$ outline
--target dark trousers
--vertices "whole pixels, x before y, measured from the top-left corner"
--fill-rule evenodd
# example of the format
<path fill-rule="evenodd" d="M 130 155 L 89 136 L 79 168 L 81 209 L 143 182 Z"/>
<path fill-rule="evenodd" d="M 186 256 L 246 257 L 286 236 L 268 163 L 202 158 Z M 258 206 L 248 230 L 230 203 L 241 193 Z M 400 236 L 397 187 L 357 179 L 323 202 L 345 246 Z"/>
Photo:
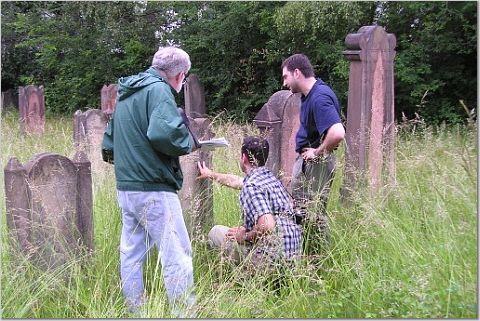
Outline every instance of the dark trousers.
<path fill-rule="evenodd" d="M 309 234 L 319 235 L 321 239 L 328 240 L 328 218 L 326 212 L 326 208 L 334 175 L 336 159 L 332 153 L 327 156 L 313 161 L 304 161 L 300 154 L 297 157 L 293 167 L 291 184 L 292 196 L 294 200 L 295 211 L 297 218 L 297 222 L 303 225 L 305 230 L 309 226 L 313 227 L 313 234 L 306 230 L 303 237 L 307 238 Z M 309 240 L 305 239 L 305 245 Z"/>

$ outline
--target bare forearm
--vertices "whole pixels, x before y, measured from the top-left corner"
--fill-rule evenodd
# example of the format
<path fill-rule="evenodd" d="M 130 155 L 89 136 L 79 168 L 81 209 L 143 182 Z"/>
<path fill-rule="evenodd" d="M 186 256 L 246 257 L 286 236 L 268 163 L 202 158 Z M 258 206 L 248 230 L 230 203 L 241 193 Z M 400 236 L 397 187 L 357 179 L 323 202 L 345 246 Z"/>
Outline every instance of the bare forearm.
<path fill-rule="evenodd" d="M 341 140 L 337 141 L 338 140 L 329 140 L 325 139 L 319 147 L 315 150 L 315 154 L 318 156 L 325 154 L 331 153 L 335 148 L 337 148 Z"/>
<path fill-rule="evenodd" d="M 332 152 L 336 148 L 337 148 L 340 143 L 344 138 L 345 132 L 342 124 L 338 123 L 330 127 L 321 145 L 315 150 L 315 154 L 318 156 L 328 153 Z"/>
<path fill-rule="evenodd" d="M 211 179 L 223 185 L 228 186 L 232 188 L 239 189 L 241 189 L 243 185 L 243 178 L 239 176 L 232 174 L 226 174 L 214 172 L 212 172 L 210 176 Z"/>

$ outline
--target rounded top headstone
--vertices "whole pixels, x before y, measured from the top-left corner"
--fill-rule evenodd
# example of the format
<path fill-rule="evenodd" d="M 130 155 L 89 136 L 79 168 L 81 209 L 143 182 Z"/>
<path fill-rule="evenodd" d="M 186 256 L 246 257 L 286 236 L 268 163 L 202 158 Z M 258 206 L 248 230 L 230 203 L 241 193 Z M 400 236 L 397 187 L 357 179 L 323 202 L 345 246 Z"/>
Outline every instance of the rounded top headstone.
<path fill-rule="evenodd" d="M 253 120 L 256 124 L 260 126 L 264 123 L 275 123 L 283 121 L 283 117 L 285 106 L 289 98 L 294 95 L 290 90 L 282 90 L 274 93 L 264 105 L 257 114 Z"/>

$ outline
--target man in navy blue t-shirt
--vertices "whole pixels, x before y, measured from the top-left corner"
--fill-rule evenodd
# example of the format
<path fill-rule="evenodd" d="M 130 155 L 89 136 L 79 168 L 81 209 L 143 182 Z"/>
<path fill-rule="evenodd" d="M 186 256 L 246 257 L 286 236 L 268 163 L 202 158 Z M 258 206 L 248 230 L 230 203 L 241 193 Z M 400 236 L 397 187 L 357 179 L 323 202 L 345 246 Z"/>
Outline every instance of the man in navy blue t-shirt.
<path fill-rule="evenodd" d="M 317 224 L 322 236 L 326 237 L 327 220 L 325 209 L 335 168 L 335 158 L 331 152 L 338 147 L 339 143 L 344 139 L 345 131 L 340 118 L 340 107 L 337 97 L 330 87 L 319 78 L 315 78 L 314 69 L 308 58 L 302 54 L 294 54 L 283 61 L 282 68 L 283 85 L 287 87 L 294 93 L 301 93 L 300 126 L 296 136 L 296 151 L 298 155 L 293 168 L 291 187 L 299 221 L 304 221 L 306 214 L 306 209 L 311 201 L 321 206 L 313 222 Z"/>

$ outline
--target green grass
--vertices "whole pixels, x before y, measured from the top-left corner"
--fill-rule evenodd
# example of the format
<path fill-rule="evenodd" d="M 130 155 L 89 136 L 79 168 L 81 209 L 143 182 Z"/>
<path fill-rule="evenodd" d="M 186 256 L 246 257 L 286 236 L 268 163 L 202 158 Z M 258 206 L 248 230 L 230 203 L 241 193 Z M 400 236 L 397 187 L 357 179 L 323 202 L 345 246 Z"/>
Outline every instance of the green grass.
<path fill-rule="evenodd" d="M 366 190 L 355 193 L 349 206 L 342 204 L 339 194 L 343 168 L 343 148 L 338 151 L 339 166 L 328 207 L 331 235 L 330 245 L 321 256 L 304 258 L 295 269 L 284 272 L 284 283 L 280 291 L 273 291 L 272 278 L 261 273 L 251 276 L 242 268 L 229 265 L 205 245 L 205 237 L 194 240 L 194 268 L 199 317 L 205 318 L 478 318 L 477 285 L 477 158 L 476 129 L 456 128 L 423 128 L 412 130 L 402 126 L 396 145 L 397 187 L 371 195 Z M 116 201 L 114 178 L 110 168 L 102 178 L 94 177 L 94 209 L 95 251 L 93 256 L 82 258 L 54 271 L 44 272 L 35 268 L 12 251 L 6 228 L 4 197 L 2 188 L 2 241 L 1 310 L 3 318 L 128 318 L 120 290 L 118 249 L 122 219 Z M 1 158 L 3 168 L 11 155 L 24 163 L 37 153 L 48 151 L 71 157 L 73 153 L 72 118 L 47 119 L 46 132 L 41 138 L 20 135 L 16 113 L 10 113 L 2 117 Z M 215 120 L 214 126 L 217 137 L 226 136 L 233 147 L 214 151 L 214 169 L 241 175 L 238 163 L 239 148 L 243 134 L 256 132 L 253 125 L 240 126 Z M 149 301 L 144 313 L 149 318 L 169 318 L 169 312 L 156 253 L 148 259 L 145 272 Z M 240 222 L 238 191 L 214 184 L 214 219 L 216 224 L 235 225 Z"/>

